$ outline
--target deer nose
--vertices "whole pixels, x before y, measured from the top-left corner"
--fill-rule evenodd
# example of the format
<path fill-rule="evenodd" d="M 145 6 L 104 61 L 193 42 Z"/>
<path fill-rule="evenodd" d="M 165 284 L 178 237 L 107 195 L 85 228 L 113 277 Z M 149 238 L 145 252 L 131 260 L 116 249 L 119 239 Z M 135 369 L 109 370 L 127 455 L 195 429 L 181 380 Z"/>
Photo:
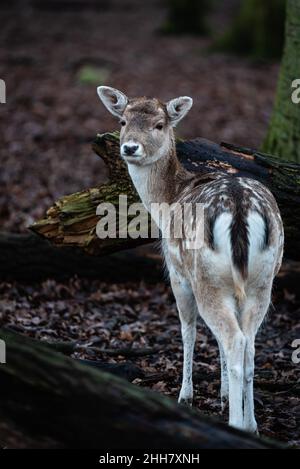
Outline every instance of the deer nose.
<path fill-rule="evenodd" d="M 135 155 L 135 154 L 139 148 L 139 145 L 137 144 L 131 144 L 127 143 L 122 145 L 122 153 L 126 155 L 127 156 L 131 156 Z"/>

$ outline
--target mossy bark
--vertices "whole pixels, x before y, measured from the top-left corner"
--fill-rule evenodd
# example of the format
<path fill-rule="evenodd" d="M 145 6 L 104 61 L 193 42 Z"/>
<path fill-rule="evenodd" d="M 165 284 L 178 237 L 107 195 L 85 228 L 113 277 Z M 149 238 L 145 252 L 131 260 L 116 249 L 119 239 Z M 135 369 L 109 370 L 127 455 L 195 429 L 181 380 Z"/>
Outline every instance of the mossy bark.
<path fill-rule="evenodd" d="M 273 113 L 266 139 L 263 145 L 263 150 L 283 159 L 300 163 L 300 103 L 293 102 L 292 97 L 293 90 L 292 85 L 293 81 L 300 78 L 300 0 L 288 0 L 287 8 L 286 31 L 286 38 L 284 51 L 279 78 Z"/>
<path fill-rule="evenodd" d="M 284 28 L 285 6 L 286 0 L 243 0 L 238 14 L 234 20 L 232 26 L 223 36 L 216 40 L 214 48 L 229 51 L 242 55 L 247 55 L 257 59 L 272 59 L 281 56 L 284 40 Z"/>
<path fill-rule="evenodd" d="M 167 0 L 168 10 L 168 16 L 166 22 L 162 28 L 162 32 L 169 34 L 198 34 L 202 35 L 207 33 L 207 27 L 205 19 L 210 7 L 210 2 L 207 0 Z"/>

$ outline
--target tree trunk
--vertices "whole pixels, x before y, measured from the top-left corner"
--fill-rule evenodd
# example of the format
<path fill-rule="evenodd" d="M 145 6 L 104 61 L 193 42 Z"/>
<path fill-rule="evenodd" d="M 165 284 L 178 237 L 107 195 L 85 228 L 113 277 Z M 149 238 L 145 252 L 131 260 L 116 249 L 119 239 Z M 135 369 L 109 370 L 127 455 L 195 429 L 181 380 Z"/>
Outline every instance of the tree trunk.
<path fill-rule="evenodd" d="M 125 165 L 119 156 L 119 139 L 117 134 L 105 134 L 97 137 L 93 146 L 94 150 L 104 161 L 108 167 L 110 175 L 108 183 L 101 186 L 67 196 L 59 200 L 47 211 L 47 215 L 30 228 L 58 246 L 71 246 L 79 248 L 90 254 L 97 255 L 107 254 L 153 241 L 151 238 L 116 238 L 98 239 L 96 232 L 96 226 L 100 217 L 96 215 L 96 207 L 103 202 L 111 202 L 118 211 L 119 195 L 127 194 L 129 204 L 140 200 L 132 184 Z M 283 162 L 269 155 L 260 152 L 223 143 L 218 145 L 203 139 L 197 139 L 192 141 L 177 143 L 178 156 L 182 163 L 188 170 L 201 173 L 220 171 L 237 176 L 245 176 L 259 180 L 267 186 L 273 193 L 279 205 L 284 222 L 286 239 L 285 248 L 286 256 L 296 260 L 300 260 L 300 240 L 298 235 L 300 228 L 300 165 Z M 143 233 L 147 230 L 149 223 L 149 217 L 144 222 Z"/>
<path fill-rule="evenodd" d="M 292 85 L 295 79 L 300 79 L 300 0 L 288 0 L 287 6 L 286 33 L 285 45 L 278 84 L 274 109 L 266 139 L 263 145 L 263 151 L 269 152 L 283 159 L 300 163 L 300 107 L 299 98 L 296 103 L 292 99 L 292 93 L 297 89 L 293 90 Z M 296 88 L 300 89 L 300 83 L 299 81 Z M 299 93 L 295 97 L 298 98 Z"/>
<path fill-rule="evenodd" d="M 216 40 L 215 48 L 232 52 L 243 55 L 247 55 L 257 59 L 273 59 L 281 56 L 284 40 L 284 26 L 285 8 L 286 0 L 243 0 L 241 7 L 230 29 L 221 37 Z"/>
<path fill-rule="evenodd" d="M 198 34 L 202 35 L 207 33 L 207 28 L 205 18 L 210 8 L 210 3 L 206 0 L 167 0 L 168 10 L 168 15 L 167 20 L 162 28 L 162 32 L 169 34 Z"/>
<path fill-rule="evenodd" d="M 248 435 L 202 415 L 198 411 L 180 406 L 174 400 L 152 392 L 144 390 L 113 375 L 82 364 L 51 350 L 47 347 L 28 338 L 6 331 L 0 331 L 0 338 L 5 341 L 7 349 L 7 363 L 0 366 L 0 415 L 3 422 L 12 422 L 27 433 L 50 437 L 70 448 L 133 448 L 162 449 L 171 448 L 190 449 L 213 448 L 277 448 L 277 444 Z"/>

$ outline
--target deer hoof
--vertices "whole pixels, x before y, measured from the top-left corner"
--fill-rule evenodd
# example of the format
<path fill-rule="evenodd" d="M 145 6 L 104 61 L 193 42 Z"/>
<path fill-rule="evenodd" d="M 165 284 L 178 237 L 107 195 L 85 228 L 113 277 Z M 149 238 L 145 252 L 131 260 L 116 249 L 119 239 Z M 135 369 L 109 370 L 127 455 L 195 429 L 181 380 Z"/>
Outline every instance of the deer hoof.
<path fill-rule="evenodd" d="M 179 397 L 178 402 L 178 403 L 182 405 L 191 407 L 193 403 L 193 399 L 192 397 L 188 398 Z"/>

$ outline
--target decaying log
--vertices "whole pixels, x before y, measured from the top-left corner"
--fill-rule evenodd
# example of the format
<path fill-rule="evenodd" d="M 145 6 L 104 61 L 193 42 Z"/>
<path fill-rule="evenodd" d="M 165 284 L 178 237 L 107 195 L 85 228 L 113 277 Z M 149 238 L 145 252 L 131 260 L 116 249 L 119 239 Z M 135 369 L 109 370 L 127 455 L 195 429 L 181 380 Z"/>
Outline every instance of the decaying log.
<path fill-rule="evenodd" d="M 90 254 L 101 255 L 114 252 L 143 244 L 153 240 L 142 238 L 135 239 L 127 238 L 108 239 L 100 240 L 96 234 L 96 225 L 99 219 L 96 213 L 97 205 L 103 202 L 110 202 L 117 207 L 119 195 L 126 194 L 128 198 L 128 204 L 139 201 L 139 197 L 133 187 L 125 165 L 119 157 L 119 138 L 117 133 L 99 135 L 92 146 L 95 151 L 104 161 L 109 168 L 109 182 L 97 187 L 63 197 L 54 204 L 47 212 L 46 217 L 34 224 L 31 229 L 59 246 L 75 246 Z M 223 143 L 219 145 L 203 139 L 196 139 L 191 141 L 182 141 L 177 143 L 178 156 L 182 163 L 188 170 L 196 172 L 205 172 L 220 171 L 238 176 L 247 176 L 263 182 L 273 193 L 280 207 L 285 225 L 286 245 L 285 255 L 296 260 L 300 260 L 300 239 L 298 235 L 300 224 L 300 165 L 284 162 L 273 157 L 253 150 Z"/>
<path fill-rule="evenodd" d="M 82 249 L 74 247 L 57 247 L 41 237 L 33 233 L 19 234 L 0 232 L 0 280 L 17 280 L 25 282 L 39 281 L 49 277 L 58 280 L 63 280 L 75 275 L 83 277 L 92 278 L 107 282 L 123 282 L 147 280 L 148 283 L 153 283 L 164 279 L 159 258 L 148 254 L 130 251 L 124 251 L 108 256 L 99 257 L 86 254 Z"/>
<path fill-rule="evenodd" d="M 8 331 L 0 331 L 0 339 L 5 341 L 7 349 L 7 363 L 0 366 L 0 415 L 2 422 L 11 422 L 28 434 L 50 437 L 70 448 L 147 448 L 147 450 L 172 448 L 189 449 L 212 448 L 276 448 L 278 444 L 257 438 L 248 434 L 228 427 L 222 423 L 204 416 L 196 410 L 179 406 L 176 401 L 159 394 L 144 390 L 113 375 L 82 364 L 50 349 L 41 343 Z"/>

